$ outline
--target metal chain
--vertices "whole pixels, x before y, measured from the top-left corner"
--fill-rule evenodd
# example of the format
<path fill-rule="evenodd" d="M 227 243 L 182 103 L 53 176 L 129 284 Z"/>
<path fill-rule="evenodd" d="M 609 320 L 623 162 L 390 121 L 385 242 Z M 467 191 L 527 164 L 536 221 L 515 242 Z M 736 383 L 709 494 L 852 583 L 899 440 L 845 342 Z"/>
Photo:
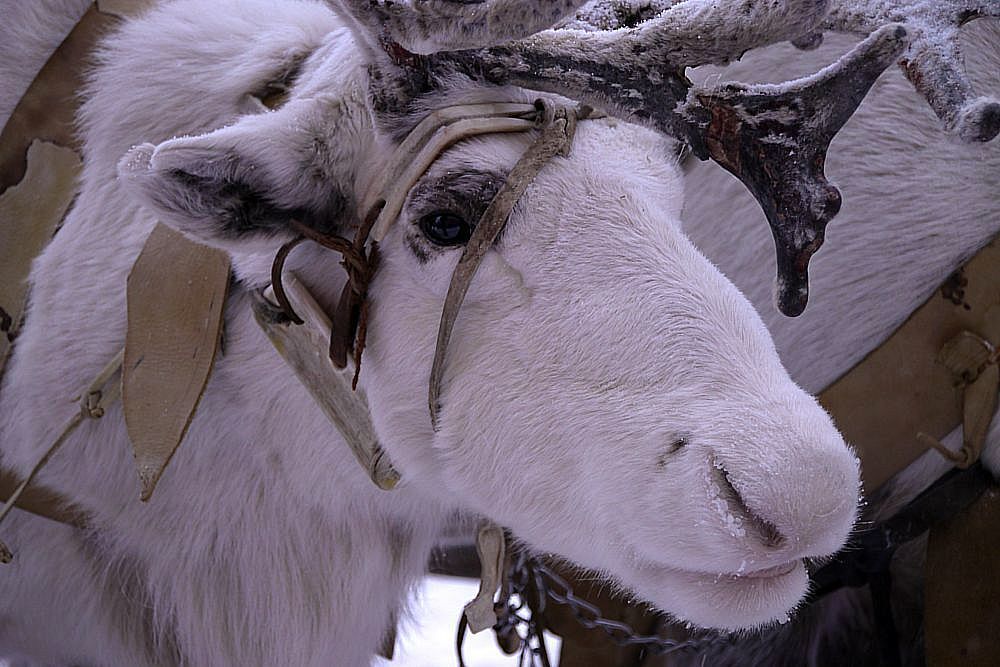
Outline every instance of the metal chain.
<path fill-rule="evenodd" d="M 498 621 L 494 628 L 498 643 L 508 653 L 520 652 L 517 667 L 532 667 L 537 664 L 543 667 L 549 667 L 550 663 L 544 637 L 543 615 L 544 611 L 544 596 L 532 596 L 530 589 L 532 581 L 532 572 L 527 563 L 530 558 L 524 551 L 518 551 L 501 590 L 501 598 L 495 605 Z"/>
<path fill-rule="evenodd" d="M 546 667 L 549 663 L 544 641 L 544 617 L 547 600 L 568 607 L 577 621 L 586 629 L 602 631 L 612 642 L 620 646 L 637 646 L 651 654 L 667 654 L 684 650 L 702 649 L 730 639 L 720 635 L 680 641 L 655 635 L 640 634 L 624 622 L 605 618 L 597 606 L 575 595 L 567 581 L 537 558 L 520 549 L 516 554 L 508 575 L 508 583 L 502 591 L 501 600 L 495 604 L 499 621 L 494 628 L 498 641 L 510 653 L 520 650 L 519 667 L 530 667 L 536 664 Z"/>

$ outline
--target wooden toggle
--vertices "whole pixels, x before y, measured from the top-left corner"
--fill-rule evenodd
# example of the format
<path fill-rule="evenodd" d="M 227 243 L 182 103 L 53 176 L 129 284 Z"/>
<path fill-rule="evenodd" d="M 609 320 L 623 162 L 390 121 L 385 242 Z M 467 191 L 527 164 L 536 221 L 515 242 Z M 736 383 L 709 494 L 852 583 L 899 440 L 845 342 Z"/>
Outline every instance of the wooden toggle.
<path fill-rule="evenodd" d="M 494 598 L 501 584 L 505 559 L 505 540 L 502 528 L 492 522 L 484 521 L 480 526 L 477 533 L 476 546 L 481 565 L 481 577 L 478 595 L 464 607 L 464 612 L 471 633 L 477 633 L 492 627 L 498 622 L 494 606 Z"/>
<path fill-rule="evenodd" d="M 303 320 L 302 324 L 293 323 L 279 306 L 270 287 L 265 293 L 253 292 L 253 307 L 255 318 L 276 349 L 343 437 L 358 461 L 375 484 L 383 490 L 393 490 L 400 480 L 400 475 L 389 460 L 377 439 L 363 391 L 352 391 L 353 368 L 337 369 L 326 353 L 331 334 L 331 321 L 303 284 L 290 274 L 283 279 L 285 292 L 294 310 Z"/>
<path fill-rule="evenodd" d="M 923 433 L 917 434 L 920 440 L 960 468 L 966 469 L 979 459 L 1000 397 L 1000 367 L 998 363 L 1000 352 L 992 341 L 1000 341 L 1000 306 L 994 305 L 986 311 L 981 328 L 983 335 L 965 330 L 947 341 L 938 355 L 937 361 L 951 372 L 955 386 L 962 390 L 962 411 L 963 445 L 957 452 L 953 452 L 935 438 Z"/>

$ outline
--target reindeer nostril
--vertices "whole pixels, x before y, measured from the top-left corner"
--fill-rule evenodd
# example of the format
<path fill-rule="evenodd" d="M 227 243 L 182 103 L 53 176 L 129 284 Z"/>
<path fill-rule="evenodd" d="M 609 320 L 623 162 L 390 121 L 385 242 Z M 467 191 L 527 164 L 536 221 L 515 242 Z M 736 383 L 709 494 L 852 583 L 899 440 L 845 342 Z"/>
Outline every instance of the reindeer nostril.
<path fill-rule="evenodd" d="M 671 455 L 688 445 L 688 441 L 686 437 L 681 436 L 674 439 L 666 449 L 657 456 L 656 463 L 657 467 L 661 469 L 665 467 Z"/>
<path fill-rule="evenodd" d="M 778 529 L 775 525 L 751 513 L 751 518 L 755 523 L 761 535 L 764 546 L 771 548 L 778 548 L 782 546 L 786 543 L 787 539 Z"/>
<path fill-rule="evenodd" d="M 746 522 L 750 524 L 764 546 L 770 548 L 779 548 L 786 543 L 787 539 L 774 524 L 766 520 L 748 506 L 740 493 L 732 483 L 728 473 L 718 461 L 713 461 L 713 466 L 718 470 L 722 488 L 730 501 L 740 512 Z"/>

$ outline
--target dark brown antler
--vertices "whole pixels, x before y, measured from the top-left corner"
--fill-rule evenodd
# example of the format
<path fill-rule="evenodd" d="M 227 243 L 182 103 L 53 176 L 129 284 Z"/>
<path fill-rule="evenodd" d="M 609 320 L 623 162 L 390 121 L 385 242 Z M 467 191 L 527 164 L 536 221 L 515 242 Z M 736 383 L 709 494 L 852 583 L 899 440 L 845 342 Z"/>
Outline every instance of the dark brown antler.
<path fill-rule="evenodd" d="M 712 158 L 739 178 L 758 199 L 771 224 L 778 255 L 778 307 L 787 315 L 798 315 L 804 309 L 808 294 L 808 260 L 822 243 L 825 226 L 840 208 L 840 194 L 823 175 L 826 150 L 835 133 L 843 126 L 880 73 L 897 58 L 905 44 L 906 31 L 898 24 L 881 29 L 834 65 L 806 79 L 777 86 L 747 86 L 732 83 L 711 90 L 694 88 L 683 74 L 684 66 L 728 62 L 752 47 L 805 35 L 822 19 L 825 2 L 799 3 L 797 14 L 765 4 L 685 2 L 676 5 L 636 29 L 611 32 L 549 31 L 509 45 L 480 50 L 439 54 L 430 58 L 431 68 L 454 67 L 477 78 L 560 93 L 629 118 L 639 120 L 686 142 L 700 159 Z"/>
<path fill-rule="evenodd" d="M 994 97 L 976 97 L 964 69 L 958 35 L 960 26 L 976 18 L 989 17 L 1000 18 L 1000 0 L 897 0 L 891 3 L 884 0 L 835 0 L 823 27 L 827 30 L 867 35 L 879 26 L 892 21 L 904 22 L 911 35 L 909 47 L 903 55 L 900 65 L 905 74 L 943 122 L 947 130 L 967 142 L 992 140 L 1000 131 L 1000 102 Z"/>
<path fill-rule="evenodd" d="M 698 100 L 712 115 L 704 134 L 711 158 L 739 178 L 749 189 L 760 204 L 770 224 L 775 243 L 777 270 L 776 302 L 782 313 L 793 317 L 802 313 L 808 300 L 808 263 L 823 242 L 826 225 L 842 206 L 840 192 L 826 179 L 824 168 L 826 153 L 833 138 L 848 120 L 876 79 L 897 57 L 905 43 L 906 31 L 899 25 L 889 25 L 877 31 L 836 63 L 809 78 L 776 86 L 748 86 L 730 83 L 708 93 L 696 93 Z"/>

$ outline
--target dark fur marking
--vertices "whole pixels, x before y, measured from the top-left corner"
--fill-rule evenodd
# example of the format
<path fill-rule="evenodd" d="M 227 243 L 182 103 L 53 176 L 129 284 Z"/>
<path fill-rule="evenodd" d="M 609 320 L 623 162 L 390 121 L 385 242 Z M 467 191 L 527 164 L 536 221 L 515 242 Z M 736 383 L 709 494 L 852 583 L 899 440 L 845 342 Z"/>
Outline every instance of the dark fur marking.
<path fill-rule="evenodd" d="M 612 7 L 617 24 L 614 28 L 631 28 L 639 26 L 642 23 L 657 16 L 659 12 L 652 4 L 648 4 L 637 6 L 631 6 L 626 3 L 616 4 Z"/>
<path fill-rule="evenodd" d="M 296 54 L 284 67 L 269 78 L 267 82 L 250 94 L 259 99 L 269 109 L 274 110 L 281 107 L 286 103 L 293 88 L 302 71 L 303 66 L 309 54 Z"/>
<path fill-rule="evenodd" d="M 208 214 L 218 222 L 220 236 L 233 239 L 253 234 L 266 234 L 285 229 L 291 219 L 295 219 L 320 232 L 329 233 L 341 231 L 345 212 L 348 208 L 347 198 L 339 191 L 331 189 L 322 210 L 284 207 L 276 203 L 265 193 L 245 182 L 225 179 L 215 179 L 177 170 L 171 174 L 174 181 L 186 190 L 186 212 L 202 215 Z M 161 200 L 160 204 L 169 209 L 178 208 L 170 202 Z"/>
<path fill-rule="evenodd" d="M 463 218 L 473 229 L 502 185 L 505 178 L 498 173 L 470 168 L 448 170 L 444 175 L 434 178 L 425 178 L 411 190 L 406 206 L 407 215 L 412 224 L 407 229 L 406 244 L 422 264 L 452 248 L 437 246 L 428 240 L 419 229 L 416 224 L 422 217 L 433 212 L 446 211 L 452 212 Z"/>
<path fill-rule="evenodd" d="M 368 87 L 371 104 L 377 118 L 386 126 L 394 126 L 398 124 L 395 119 L 411 117 L 418 109 L 417 100 L 438 87 L 428 68 L 424 57 L 415 55 L 404 67 L 388 62 L 371 64 L 368 70 L 369 83 Z"/>

